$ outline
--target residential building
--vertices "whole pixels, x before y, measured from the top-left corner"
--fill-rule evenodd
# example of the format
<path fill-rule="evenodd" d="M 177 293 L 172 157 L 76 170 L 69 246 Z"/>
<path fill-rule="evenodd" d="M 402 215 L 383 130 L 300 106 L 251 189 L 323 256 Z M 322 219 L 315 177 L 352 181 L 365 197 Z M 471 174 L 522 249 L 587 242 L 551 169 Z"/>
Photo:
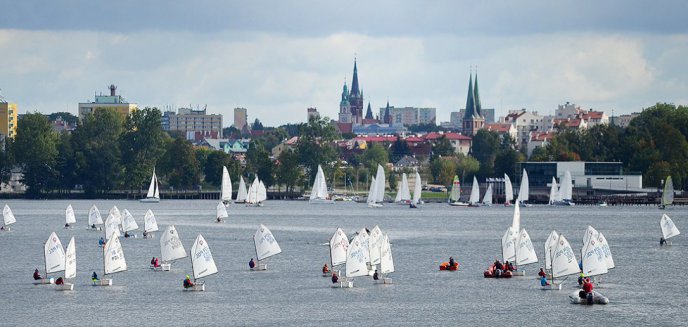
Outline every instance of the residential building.
<path fill-rule="evenodd" d="M 17 104 L 8 102 L 0 95 L 0 133 L 13 139 L 16 135 L 17 126 L 18 122 L 18 113 Z"/>
<path fill-rule="evenodd" d="M 298 141 L 298 136 L 293 136 L 292 138 L 285 140 L 271 149 L 271 153 L 274 158 L 276 158 L 280 156 L 284 151 L 290 150 L 290 151 L 295 149 L 297 145 Z"/>
<path fill-rule="evenodd" d="M 637 191 L 643 189 L 642 178 L 642 174 L 638 173 L 625 173 L 623 170 L 623 163 L 619 162 L 594 162 L 568 161 L 566 162 L 525 162 L 517 163 L 517 173 L 514 180 L 521 181 L 521 173 L 524 168 L 528 172 L 529 184 L 532 187 L 547 187 L 551 186 L 552 177 L 555 177 L 559 184 L 568 170 L 571 174 L 575 192 L 575 188 L 586 188 L 623 191 Z"/>
<path fill-rule="evenodd" d="M 247 120 L 248 118 L 247 113 L 247 109 L 245 108 L 241 108 L 237 107 L 239 108 L 234 108 L 234 127 L 240 131 L 242 131 L 246 125 L 247 127 L 248 125 Z"/>
<path fill-rule="evenodd" d="M 473 83 L 472 72 L 469 79 L 469 84 L 465 112 L 462 123 L 463 134 L 472 136 L 477 134 L 478 130 L 484 128 L 485 120 L 481 113 L 481 103 L 479 95 L 477 72 L 476 75 L 475 84 Z"/>
<path fill-rule="evenodd" d="M 621 115 L 614 117 L 612 117 L 612 124 L 623 128 L 627 128 L 632 120 L 640 115 L 640 113 L 630 113 L 632 114 Z"/>
<path fill-rule="evenodd" d="M 137 104 L 128 102 L 120 95 L 116 95 L 116 91 L 117 87 L 113 84 L 109 86 L 110 95 L 96 95 L 93 102 L 79 103 L 78 106 L 78 117 L 81 122 L 85 116 L 93 112 L 96 108 L 112 109 L 121 115 L 124 120 L 133 112 L 137 109 Z"/>
<path fill-rule="evenodd" d="M 407 156 L 404 156 L 395 163 L 394 162 L 394 166 L 393 171 L 398 171 L 406 169 L 416 170 L 420 168 L 420 163 L 415 157 L 406 155 Z"/>
<path fill-rule="evenodd" d="M 380 124 L 375 123 L 368 125 L 352 125 L 352 133 L 359 135 L 383 135 L 402 134 L 407 132 L 407 128 L 402 125 L 396 125 Z"/>
<path fill-rule="evenodd" d="M 542 147 L 546 146 L 551 143 L 551 141 L 555 134 L 553 131 L 542 132 L 530 131 L 529 141 L 527 144 L 527 155 L 529 158 L 536 147 Z"/>
<path fill-rule="evenodd" d="M 496 132 L 501 135 L 507 135 L 516 141 L 518 136 L 517 131 L 513 124 L 509 123 L 494 123 L 490 124 L 486 124 L 485 127 L 486 130 Z"/>
<path fill-rule="evenodd" d="M 448 132 L 450 133 L 436 132 L 431 132 L 424 136 L 425 140 L 430 141 L 428 142 L 433 143 L 439 139 L 439 138 L 444 137 L 449 141 L 454 149 L 455 153 L 461 153 L 465 155 L 469 153 L 471 145 L 471 137 L 457 133 Z"/>
<path fill-rule="evenodd" d="M 519 110 L 510 110 L 507 116 L 504 117 L 504 122 L 513 124 L 517 131 L 517 135 L 516 139 L 517 143 L 520 148 L 526 147 L 528 143 L 531 131 L 540 132 L 542 127 L 543 117 L 538 115 L 537 111 L 530 112 L 525 109 Z"/>
<path fill-rule="evenodd" d="M 200 140 L 206 138 L 222 139 L 222 115 L 218 114 L 207 114 L 207 108 L 196 110 L 189 108 L 179 108 L 177 113 L 170 111 L 164 113 L 165 120 L 169 122 L 169 131 L 180 131 L 185 133 L 188 140 Z"/>
<path fill-rule="evenodd" d="M 388 124 L 408 126 L 422 124 L 436 124 L 436 108 L 401 107 L 398 108 L 387 104 L 387 106 L 379 109 L 379 117 L 383 117 L 382 121 Z"/>

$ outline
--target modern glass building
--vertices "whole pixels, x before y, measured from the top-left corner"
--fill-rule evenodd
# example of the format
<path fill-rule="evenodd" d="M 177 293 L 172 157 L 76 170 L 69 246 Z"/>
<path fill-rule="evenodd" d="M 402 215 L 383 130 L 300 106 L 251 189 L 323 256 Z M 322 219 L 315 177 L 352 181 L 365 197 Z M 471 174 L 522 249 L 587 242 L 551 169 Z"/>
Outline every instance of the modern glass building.
<path fill-rule="evenodd" d="M 574 187 L 584 187 L 598 189 L 633 190 L 642 189 L 642 175 L 639 173 L 632 173 L 624 172 L 622 162 L 593 162 L 571 161 L 569 162 L 525 162 L 517 163 L 517 173 L 513 180 L 514 184 L 520 183 L 523 169 L 527 171 L 529 179 L 529 183 L 531 187 L 549 187 L 554 176 L 559 184 L 567 170 L 571 173 Z"/>

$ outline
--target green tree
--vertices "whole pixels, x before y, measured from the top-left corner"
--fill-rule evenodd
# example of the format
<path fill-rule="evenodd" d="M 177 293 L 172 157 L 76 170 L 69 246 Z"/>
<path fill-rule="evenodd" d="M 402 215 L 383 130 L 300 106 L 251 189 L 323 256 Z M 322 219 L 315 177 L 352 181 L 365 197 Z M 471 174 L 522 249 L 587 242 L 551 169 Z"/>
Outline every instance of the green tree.
<path fill-rule="evenodd" d="M 434 182 L 446 186 L 450 186 L 457 171 L 457 159 L 454 157 L 437 157 L 431 161 L 430 168 L 431 172 Z"/>
<path fill-rule="evenodd" d="M 324 170 L 339 157 L 337 150 L 331 143 L 338 137 L 338 132 L 330 122 L 328 117 L 321 118 L 318 116 L 310 118 L 308 124 L 301 125 L 300 130 L 299 139 L 296 147 L 301 163 L 306 168 L 308 180 L 313 180 L 317 172 L 318 165 L 322 165 Z"/>
<path fill-rule="evenodd" d="M 56 187 L 61 189 L 64 191 L 68 191 L 73 189 L 77 183 L 77 171 L 78 167 L 74 149 L 73 147 L 72 134 L 68 133 L 61 133 L 58 144 L 58 155 L 56 159 L 56 168 L 60 177 Z"/>
<path fill-rule="evenodd" d="M 167 178 L 168 184 L 172 187 L 178 190 L 186 190 L 193 189 L 200 185 L 201 177 L 201 165 L 196 157 L 196 153 L 190 143 L 183 138 L 177 138 L 167 143 L 165 154 L 160 165 L 163 169 Z"/>
<path fill-rule="evenodd" d="M 443 135 L 435 141 L 432 147 L 432 157 L 440 156 L 444 157 L 445 156 L 452 156 L 455 152 L 454 148 L 451 143 L 446 137 L 446 135 Z"/>
<path fill-rule="evenodd" d="M 495 168 L 495 161 L 501 145 L 500 137 L 498 133 L 482 129 L 477 132 L 477 134 L 473 137 L 471 151 L 471 155 L 480 162 L 480 169 L 477 174 L 480 179 L 490 177 L 495 175 L 494 166 Z"/>
<path fill-rule="evenodd" d="M 252 125 L 251 131 L 252 130 L 263 130 L 264 128 L 263 124 L 262 124 L 258 118 L 257 117 Z"/>
<path fill-rule="evenodd" d="M 276 179 L 277 183 L 286 187 L 286 192 L 290 193 L 293 192 L 294 186 L 299 185 L 303 178 L 303 170 L 299 163 L 299 155 L 294 151 L 283 151 L 278 158 L 278 164 L 276 168 Z"/>
<path fill-rule="evenodd" d="M 11 171 L 15 164 L 14 157 L 12 151 L 12 147 L 13 139 L 4 137 L 0 139 L 0 182 L 5 183 L 9 183 L 11 176 Z"/>
<path fill-rule="evenodd" d="M 389 153 L 390 160 L 395 163 L 405 156 L 412 154 L 407 142 L 399 137 L 398 135 L 397 138 L 390 148 Z"/>
<path fill-rule="evenodd" d="M 134 111 L 128 116 L 124 124 L 124 132 L 120 137 L 121 161 L 126 178 L 123 180 L 125 189 L 138 189 L 147 188 L 153 170 L 157 162 L 164 154 L 165 139 L 167 136 L 162 129 L 162 113 L 156 108 L 145 108 L 145 109 Z"/>
<path fill-rule="evenodd" d="M 464 179 L 470 179 L 478 173 L 480 167 L 480 163 L 476 159 L 469 155 L 465 155 L 461 153 L 456 155 L 456 174 Z"/>
<path fill-rule="evenodd" d="M 14 157 L 22 169 L 23 175 L 23 182 L 27 187 L 27 196 L 32 197 L 37 197 L 48 189 L 57 176 L 56 164 L 58 136 L 53 130 L 46 116 L 39 113 L 29 113 L 24 116 L 18 126 L 13 148 Z"/>
<path fill-rule="evenodd" d="M 361 160 L 364 166 L 371 172 L 376 173 L 378 165 L 386 166 L 389 161 L 387 152 L 383 146 L 379 144 L 375 143 L 366 149 L 364 153 Z"/>
<path fill-rule="evenodd" d="M 247 170 L 255 173 L 258 177 L 264 183 L 267 188 L 274 184 L 273 169 L 273 164 L 269 153 L 260 141 L 252 141 L 247 152 Z"/>
<path fill-rule="evenodd" d="M 206 182 L 212 185 L 216 186 L 220 186 L 222 182 L 222 177 L 223 167 L 227 165 L 231 161 L 231 156 L 222 151 L 211 151 L 207 156 L 204 167 L 204 178 Z M 229 168 L 228 171 L 229 174 Z"/>

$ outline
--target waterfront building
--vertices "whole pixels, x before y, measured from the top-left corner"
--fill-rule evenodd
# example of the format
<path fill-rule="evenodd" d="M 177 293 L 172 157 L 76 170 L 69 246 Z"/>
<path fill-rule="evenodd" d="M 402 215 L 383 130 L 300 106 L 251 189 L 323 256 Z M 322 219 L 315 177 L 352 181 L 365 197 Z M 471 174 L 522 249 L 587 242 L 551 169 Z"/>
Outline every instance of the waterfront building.
<path fill-rule="evenodd" d="M 78 103 L 78 117 L 81 122 L 85 116 L 91 113 L 98 108 L 111 109 L 120 114 L 124 120 L 133 112 L 137 109 L 137 104 L 127 102 L 121 95 L 117 95 L 116 92 L 117 87 L 113 84 L 109 86 L 110 95 L 101 95 L 103 94 L 96 95 L 93 102 Z"/>

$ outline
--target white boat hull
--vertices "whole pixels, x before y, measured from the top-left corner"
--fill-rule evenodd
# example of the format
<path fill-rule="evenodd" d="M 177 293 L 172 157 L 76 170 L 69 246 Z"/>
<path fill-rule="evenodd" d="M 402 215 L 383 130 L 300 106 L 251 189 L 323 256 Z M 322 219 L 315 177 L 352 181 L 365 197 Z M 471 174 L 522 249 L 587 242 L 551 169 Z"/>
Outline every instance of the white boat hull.
<path fill-rule="evenodd" d="M 160 199 L 158 198 L 143 198 L 139 200 L 141 201 L 139 202 L 144 203 L 159 203 L 160 201 Z"/>
<path fill-rule="evenodd" d="M 73 291 L 74 289 L 74 284 L 72 283 L 64 283 L 61 285 L 56 285 L 56 290 L 63 291 Z"/>
<path fill-rule="evenodd" d="M 374 283 L 377 284 L 392 284 L 392 279 L 390 278 L 380 278 L 382 279 L 375 280 Z"/>
<path fill-rule="evenodd" d="M 309 204 L 334 204 L 335 201 L 333 200 L 323 199 L 319 199 L 315 198 L 317 199 L 311 199 L 309 200 Z"/>
<path fill-rule="evenodd" d="M 523 270 L 518 270 L 516 271 L 511 271 L 513 277 L 514 276 L 525 276 L 525 271 Z"/>
<path fill-rule="evenodd" d="M 106 278 L 102 278 L 104 279 L 97 280 L 93 280 L 92 283 L 93 286 L 112 286 L 112 279 Z"/>
<path fill-rule="evenodd" d="M 203 283 L 197 283 L 190 287 L 184 287 L 184 291 L 205 291 L 205 284 Z"/>
<path fill-rule="evenodd" d="M 368 203 L 368 207 L 371 208 L 379 208 L 383 207 L 383 205 L 379 203 Z"/>
<path fill-rule="evenodd" d="M 609 299 L 598 292 L 594 291 L 593 293 L 592 291 L 592 300 L 591 302 L 588 298 L 584 299 L 579 296 L 579 294 L 580 290 L 576 290 L 573 294 L 569 295 L 569 297 L 572 303 L 577 304 L 607 304 L 609 303 Z"/>
<path fill-rule="evenodd" d="M 44 279 L 34 280 L 33 283 L 35 285 L 45 285 L 54 284 L 54 278 L 42 278 Z"/>
<path fill-rule="evenodd" d="M 344 279 L 346 280 L 341 280 L 336 283 L 333 283 L 332 288 L 353 288 L 354 286 L 353 281 L 348 280 Z"/>
<path fill-rule="evenodd" d="M 464 207 L 468 207 L 469 205 L 468 203 L 462 202 L 449 202 L 450 206 Z"/>
<path fill-rule="evenodd" d="M 249 268 L 253 271 L 262 271 L 267 270 L 267 264 L 265 263 L 257 263 L 254 268 Z"/>
<path fill-rule="evenodd" d="M 331 277 L 332 275 L 332 271 L 325 273 L 322 274 L 322 277 Z M 339 270 L 334 271 L 336 272 L 337 276 L 340 276 L 341 274 Z"/>
<path fill-rule="evenodd" d="M 541 286 L 541 289 L 546 290 L 561 290 L 562 288 L 562 284 L 564 283 L 552 283 L 549 285 L 545 286 Z"/>
<path fill-rule="evenodd" d="M 151 266 L 149 267 L 155 271 L 170 271 L 171 269 L 171 264 L 167 264 L 163 263 L 164 264 L 160 264 L 160 266 L 156 267 Z"/>

